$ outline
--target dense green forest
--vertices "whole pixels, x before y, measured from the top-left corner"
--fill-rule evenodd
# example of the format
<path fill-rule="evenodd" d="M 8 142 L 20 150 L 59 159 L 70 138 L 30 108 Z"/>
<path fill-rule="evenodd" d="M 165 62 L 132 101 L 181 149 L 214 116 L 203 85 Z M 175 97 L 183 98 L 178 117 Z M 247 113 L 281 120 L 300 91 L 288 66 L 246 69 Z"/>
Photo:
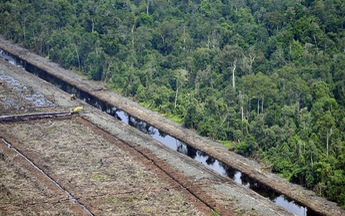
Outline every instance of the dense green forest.
<path fill-rule="evenodd" d="M 0 0 L 0 32 L 3 36 L 36 52 L 69 69 L 73 69 L 95 80 L 102 80 L 116 91 L 168 116 L 203 135 L 222 142 L 232 150 L 270 165 L 273 171 L 293 182 L 298 183 L 345 207 L 345 17 L 345 0 L 339 0 L 97 0 Z"/>

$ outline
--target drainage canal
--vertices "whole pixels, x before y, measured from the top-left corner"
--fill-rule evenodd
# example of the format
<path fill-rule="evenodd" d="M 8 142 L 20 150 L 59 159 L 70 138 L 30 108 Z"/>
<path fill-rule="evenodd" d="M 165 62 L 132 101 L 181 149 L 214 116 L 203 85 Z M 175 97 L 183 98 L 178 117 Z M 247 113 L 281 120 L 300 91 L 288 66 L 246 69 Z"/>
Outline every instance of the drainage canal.
<path fill-rule="evenodd" d="M 228 177 L 232 179 L 237 183 L 256 192 L 296 215 L 303 216 L 308 215 L 317 215 L 317 213 L 310 209 L 285 196 L 278 193 L 272 189 L 256 181 L 245 174 L 240 172 L 217 160 L 206 153 L 196 149 L 177 139 L 161 131 L 147 123 L 129 115 L 125 111 L 120 110 L 106 102 L 98 99 L 70 84 L 51 75 L 45 71 L 25 61 L 19 59 L 7 53 L 0 49 L 0 56 L 9 62 L 28 71 L 45 80 L 53 84 L 59 88 L 70 94 L 74 94 L 79 98 L 93 106 L 122 121 L 150 136 L 156 140 L 173 149 L 194 159 L 220 174 Z"/>

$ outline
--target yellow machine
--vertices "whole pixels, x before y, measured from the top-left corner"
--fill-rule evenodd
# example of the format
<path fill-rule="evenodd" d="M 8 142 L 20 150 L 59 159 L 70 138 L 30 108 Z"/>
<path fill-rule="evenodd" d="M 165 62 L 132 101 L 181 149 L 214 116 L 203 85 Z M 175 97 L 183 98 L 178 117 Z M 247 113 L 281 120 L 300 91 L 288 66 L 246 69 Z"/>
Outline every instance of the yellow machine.
<path fill-rule="evenodd" d="M 69 112 L 72 114 L 78 113 L 79 111 L 84 109 L 83 106 L 78 106 L 74 108 Z"/>

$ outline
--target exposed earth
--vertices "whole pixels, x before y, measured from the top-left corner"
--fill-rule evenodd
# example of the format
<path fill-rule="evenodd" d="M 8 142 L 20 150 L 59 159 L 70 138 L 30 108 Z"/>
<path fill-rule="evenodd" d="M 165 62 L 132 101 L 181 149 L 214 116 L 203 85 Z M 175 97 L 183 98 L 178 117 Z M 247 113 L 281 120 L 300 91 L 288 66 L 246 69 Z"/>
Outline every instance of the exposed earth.
<path fill-rule="evenodd" d="M 57 118 L 19 122 L 15 120 L 13 122 L 0 124 L 0 166 L 0 215 L 73 215 L 88 214 L 80 206 L 73 202 L 63 190 L 52 183 L 49 178 L 37 170 L 13 149 L 17 149 L 63 188 L 70 193 L 81 203 L 85 204 L 92 214 L 99 215 L 159 215 L 163 213 L 169 215 L 203 215 L 212 211 L 184 190 L 149 160 L 114 137 L 106 133 L 79 117 L 75 116 L 68 116 L 63 118 Z M 61 96 L 69 99 L 68 95 L 33 76 L 1 60 L 0 78 L 1 82 L 0 89 L 1 94 L 0 107 L 1 116 L 16 114 L 39 113 L 68 110 L 75 105 L 67 100 L 61 100 L 55 96 Z M 24 80 L 47 92 L 51 93 L 46 96 L 29 85 Z M 20 81 L 9 74 L 14 74 L 22 80 Z M 10 143 L 13 147 L 9 149 L 6 143 Z"/>
<path fill-rule="evenodd" d="M 0 215 L 78 215 L 82 214 L 107 215 L 279 215 L 291 215 L 287 211 L 265 198 L 204 167 L 186 156 L 173 151 L 146 135 L 79 100 L 70 100 L 70 95 L 18 67 L 0 59 L 0 116 L 11 120 L 0 122 Z M 151 112 L 128 100 L 109 91 L 99 83 L 90 82 L 51 63 L 46 64 L 45 59 L 31 54 L 25 50 L 19 49 L 20 55 L 27 55 L 37 66 L 52 71 L 75 86 L 87 90 L 99 98 L 105 100 L 139 118 L 148 122 L 232 166 L 286 194 L 295 196 L 299 201 L 312 207 L 320 213 L 331 215 L 341 215 L 345 212 L 332 203 L 299 186 L 293 185 L 275 175 L 262 170 L 257 163 L 234 154 L 215 142 L 199 137 L 194 133 L 161 117 L 156 113 Z M 70 115 L 70 110 L 80 105 L 85 108 L 77 114 Z M 16 47 L 0 40 L 2 48 L 17 49 Z M 71 194 L 78 202 L 70 198 L 64 190 Z M 43 171 L 36 170 L 29 160 Z M 44 113 L 49 113 L 48 117 L 42 117 Z M 28 160 L 15 151 L 22 153 Z M 7 148 L 10 143 L 13 148 Z M 56 181 L 59 187 L 51 181 Z"/>
<path fill-rule="evenodd" d="M 78 100 L 70 100 L 70 95 L 18 67 L 0 59 L 0 109 L 1 117 L 13 117 L 0 123 L 0 215 L 89 215 L 88 211 L 95 215 L 215 215 L 267 215 L 266 211 L 271 215 L 290 215 L 286 211 L 268 200 L 222 177 L 189 158 L 171 150 L 146 135 Z M 85 108 L 79 114 L 71 115 L 68 111 L 81 104 Z M 66 114 L 59 117 L 54 116 L 42 118 L 43 113 L 55 113 Z M 20 118 L 31 115 L 30 119 Z"/>

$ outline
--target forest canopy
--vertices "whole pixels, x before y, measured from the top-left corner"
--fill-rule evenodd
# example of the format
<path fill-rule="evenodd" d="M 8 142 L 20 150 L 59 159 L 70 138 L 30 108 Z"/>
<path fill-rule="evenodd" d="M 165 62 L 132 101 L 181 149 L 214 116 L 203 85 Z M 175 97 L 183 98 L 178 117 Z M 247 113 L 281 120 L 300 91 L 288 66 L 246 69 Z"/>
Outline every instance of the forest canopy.
<path fill-rule="evenodd" d="M 290 181 L 300 184 L 345 207 L 345 7 L 345 0 L 162 0 L 50 0 L 0 0 L 0 32 L 3 36 L 36 52 L 69 69 L 78 71 L 91 79 L 104 81 L 116 91 L 166 115 L 203 135 L 226 143 L 231 150 L 270 165 L 272 169 Z"/>

